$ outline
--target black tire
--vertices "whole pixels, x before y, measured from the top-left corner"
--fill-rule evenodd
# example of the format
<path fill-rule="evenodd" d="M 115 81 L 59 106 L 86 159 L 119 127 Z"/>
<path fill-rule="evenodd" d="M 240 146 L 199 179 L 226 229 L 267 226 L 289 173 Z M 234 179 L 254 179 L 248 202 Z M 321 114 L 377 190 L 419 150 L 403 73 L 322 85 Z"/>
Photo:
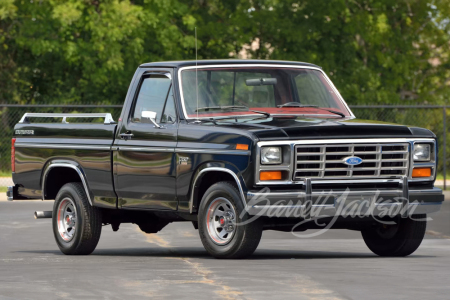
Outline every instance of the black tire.
<path fill-rule="evenodd" d="M 396 225 L 387 225 L 377 224 L 377 226 L 368 228 L 361 231 L 363 239 L 370 250 L 374 253 L 380 256 L 402 257 L 410 255 L 418 249 L 424 237 L 426 229 L 426 214 L 415 215 L 410 218 L 399 218 Z"/>
<path fill-rule="evenodd" d="M 90 254 L 95 250 L 100 238 L 102 226 L 102 218 L 101 211 L 96 207 L 91 206 L 89 202 L 83 186 L 79 183 L 68 183 L 63 186 L 58 193 L 55 199 L 52 222 L 53 230 L 56 242 L 62 253 L 69 255 L 86 255 Z M 75 206 L 76 212 L 74 219 L 76 223 L 73 225 L 74 231 L 69 241 L 68 235 L 61 233 L 58 228 L 58 222 L 61 227 L 61 219 L 60 204 L 64 205 L 71 204 Z"/>
<path fill-rule="evenodd" d="M 249 219 L 249 215 L 246 213 L 241 217 L 241 213 L 245 210 L 238 191 L 235 186 L 228 182 L 220 182 L 211 186 L 205 193 L 200 203 L 198 219 L 198 227 L 201 240 L 205 248 L 213 257 L 218 258 L 238 259 L 250 256 L 257 248 L 262 236 L 262 225 L 261 220 L 257 219 L 244 225 L 237 225 L 231 238 L 226 244 L 220 245 L 214 242 L 213 238 L 208 231 L 208 211 L 211 204 L 219 198 L 224 198 L 231 203 L 236 213 L 235 219 L 238 224 Z"/>

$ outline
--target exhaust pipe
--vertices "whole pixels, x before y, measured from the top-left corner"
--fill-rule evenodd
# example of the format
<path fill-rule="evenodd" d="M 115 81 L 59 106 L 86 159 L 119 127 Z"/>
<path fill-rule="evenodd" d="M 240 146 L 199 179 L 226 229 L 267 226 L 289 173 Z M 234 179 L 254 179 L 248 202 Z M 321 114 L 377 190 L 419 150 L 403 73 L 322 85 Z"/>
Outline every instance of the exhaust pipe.
<path fill-rule="evenodd" d="M 34 213 L 34 217 L 35 219 L 52 218 L 52 211 L 37 211 Z"/>

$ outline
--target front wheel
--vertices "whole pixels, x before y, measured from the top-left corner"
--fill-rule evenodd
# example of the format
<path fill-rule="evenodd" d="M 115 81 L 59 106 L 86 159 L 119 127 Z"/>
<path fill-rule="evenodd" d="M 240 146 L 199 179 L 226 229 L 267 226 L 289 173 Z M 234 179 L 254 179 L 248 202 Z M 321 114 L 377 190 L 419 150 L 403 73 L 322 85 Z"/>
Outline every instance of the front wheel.
<path fill-rule="evenodd" d="M 102 227 L 101 212 L 98 208 L 91 206 L 88 201 L 87 196 L 83 187 L 80 183 L 68 183 L 63 186 L 58 193 L 55 199 L 52 222 L 54 235 L 58 246 L 63 253 L 69 255 L 86 255 L 92 253 L 95 249 L 99 241 Z"/>
<path fill-rule="evenodd" d="M 380 223 L 373 227 L 362 230 L 362 236 L 366 244 L 371 251 L 380 256 L 393 256 L 397 257 L 408 256 L 417 250 L 421 243 L 424 237 L 426 229 L 426 214 L 414 215 L 406 219 L 398 218 L 394 224 L 384 224 Z"/>
<path fill-rule="evenodd" d="M 256 249 L 260 241 L 262 233 L 262 225 L 260 220 L 256 219 L 246 224 L 249 219 L 249 215 L 243 212 L 245 209 L 238 191 L 233 185 L 227 182 L 220 182 L 213 185 L 205 192 L 200 205 L 198 219 L 198 227 L 201 240 L 206 250 L 213 256 L 217 258 L 244 258 L 251 255 Z"/>

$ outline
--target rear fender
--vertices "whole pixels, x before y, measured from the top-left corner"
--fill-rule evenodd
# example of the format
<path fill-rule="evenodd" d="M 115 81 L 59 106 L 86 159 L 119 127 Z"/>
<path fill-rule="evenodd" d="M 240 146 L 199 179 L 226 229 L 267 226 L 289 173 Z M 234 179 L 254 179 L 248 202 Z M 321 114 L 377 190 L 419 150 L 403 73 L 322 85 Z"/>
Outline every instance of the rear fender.
<path fill-rule="evenodd" d="M 69 160 L 54 160 L 47 163 L 43 171 L 42 176 L 41 184 L 42 190 L 42 194 L 43 200 L 48 199 L 47 194 L 48 186 L 50 183 L 48 180 L 49 174 L 56 168 L 65 168 L 73 170 L 77 173 L 84 188 L 89 202 L 93 206 L 92 198 L 93 200 L 93 196 L 90 191 L 87 179 L 82 167 L 79 163 Z M 69 183 L 68 181 L 64 183 Z"/>

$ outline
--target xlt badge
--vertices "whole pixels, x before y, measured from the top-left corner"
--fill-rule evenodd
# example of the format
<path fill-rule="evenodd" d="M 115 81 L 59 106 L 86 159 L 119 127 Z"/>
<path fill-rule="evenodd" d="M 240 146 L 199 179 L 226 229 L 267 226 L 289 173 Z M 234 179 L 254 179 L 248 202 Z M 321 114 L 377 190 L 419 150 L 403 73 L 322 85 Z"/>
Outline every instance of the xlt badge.
<path fill-rule="evenodd" d="M 179 157 L 179 164 L 182 165 L 187 165 L 189 161 L 189 157 Z"/>

